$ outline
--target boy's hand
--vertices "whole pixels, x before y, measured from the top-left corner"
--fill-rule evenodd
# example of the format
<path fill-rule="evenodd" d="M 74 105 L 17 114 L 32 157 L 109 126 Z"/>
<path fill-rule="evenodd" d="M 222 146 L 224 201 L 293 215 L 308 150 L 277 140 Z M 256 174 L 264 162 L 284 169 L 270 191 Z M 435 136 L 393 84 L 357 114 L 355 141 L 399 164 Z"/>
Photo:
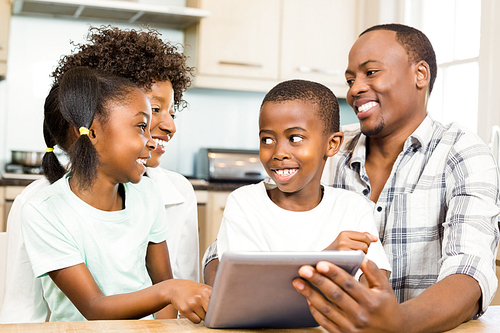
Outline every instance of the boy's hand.
<path fill-rule="evenodd" d="M 168 282 L 175 284 L 172 288 L 171 302 L 181 315 L 187 318 L 194 323 L 198 323 L 205 318 L 205 315 L 207 310 L 212 288 L 209 286 L 189 280 L 173 279 Z"/>
<path fill-rule="evenodd" d="M 323 250 L 340 250 L 344 251 L 353 250 L 361 250 L 366 254 L 371 243 L 375 242 L 379 239 L 367 232 L 347 231 L 342 231 L 332 243 L 326 248 Z"/>

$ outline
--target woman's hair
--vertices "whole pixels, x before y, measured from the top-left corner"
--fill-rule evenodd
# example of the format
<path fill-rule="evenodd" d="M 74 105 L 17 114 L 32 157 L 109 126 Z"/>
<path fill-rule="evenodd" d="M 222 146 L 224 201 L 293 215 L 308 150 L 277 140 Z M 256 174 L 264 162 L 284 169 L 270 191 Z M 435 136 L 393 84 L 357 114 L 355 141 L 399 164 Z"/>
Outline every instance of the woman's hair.
<path fill-rule="evenodd" d="M 174 91 L 174 105 L 177 110 L 181 110 L 188 104 L 182 98 L 183 93 L 191 84 L 191 78 L 194 68 L 186 66 L 186 56 L 178 51 L 178 47 L 160 39 L 161 34 L 156 30 L 147 28 L 147 31 L 125 30 L 110 26 L 102 26 L 98 27 L 91 27 L 87 36 L 88 44 L 78 44 L 72 43 L 75 47 L 73 54 L 64 56 L 60 59 L 58 68 L 52 73 L 55 83 L 59 82 L 64 74 L 73 67 L 84 66 L 127 78 L 142 88 L 149 89 L 155 81 L 171 81 Z"/>
<path fill-rule="evenodd" d="M 66 151 L 70 158 L 70 171 L 77 181 L 80 188 L 89 188 L 96 179 L 99 156 L 89 137 L 93 133 L 85 134 L 80 134 L 76 140 L 70 139 L 78 135 L 77 129 L 82 133 L 81 128 L 89 129 L 96 118 L 103 125 L 108 121 L 109 107 L 113 105 L 126 103 L 126 96 L 138 87 L 127 79 L 107 73 L 101 72 L 85 67 L 76 67 L 67 71 L 53 87 L 50 92 L 45 104 L 44 135 L 48 147 L 52 147 L 56 144 Z M 62 177 L 61 166 L 54 154 L 49 153 L 43 158 L 43 169 L 51 183 Z"/>

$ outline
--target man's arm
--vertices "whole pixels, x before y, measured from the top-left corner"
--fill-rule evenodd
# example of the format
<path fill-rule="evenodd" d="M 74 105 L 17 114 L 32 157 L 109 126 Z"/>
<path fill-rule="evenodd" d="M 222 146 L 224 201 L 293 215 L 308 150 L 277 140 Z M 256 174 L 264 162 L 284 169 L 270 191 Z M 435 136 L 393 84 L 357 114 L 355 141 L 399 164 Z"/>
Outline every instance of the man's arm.
<path fill-rule="evenodd" d="M 470 319 L 478 312 L 481 295 L 481 291 L 477 282 L 471 277 L 461 274 L 450 275 L 429 288 L 425 292 L 411 300 L 401 304 L 398 303 L 387 279 L 372 261 L 365 261 L 361 267 L 368 282 L 367 287 L 357 282 L 347 273 L 338 267 L 329 263 L 324 262 L 317 265 L 315 269 L 309 266 L 302 267 L 299 271 L 300 276 L 318 288 L 326 296 L 322 295 L 301 279 L 297 279 L 293 282 L 296 289 L 307 298 L 310 303 L 311 312 L 319 324 L 331 332 L 359 331 L 382 332 L 437 332 L 453 328 Z"/>

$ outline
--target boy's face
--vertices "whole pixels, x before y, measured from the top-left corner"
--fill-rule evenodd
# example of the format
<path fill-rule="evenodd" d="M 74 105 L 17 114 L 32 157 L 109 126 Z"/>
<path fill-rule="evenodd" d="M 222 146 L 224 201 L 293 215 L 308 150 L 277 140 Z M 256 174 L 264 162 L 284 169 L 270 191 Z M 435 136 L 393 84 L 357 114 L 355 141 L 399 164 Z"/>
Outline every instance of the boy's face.
<path fill-rule="evenodd" d="M 324 126 L 322 121 L 319 117 L 315 105 L 298 100 L 281 102 L 267 102 L 262 106 L 259 120 L 260 152 L 260 159 L 269 176 L 273 179 L 281 192 L 294 193 L 301 191 L 306 193 L 310 191 L 317 195 L 326 158 L 335 154 L 342 140 L 340 139 L 338 145 L 334 142 L 332 151 L 331 137 L 335 134 L 328 135 L 324 134 Z"/>
<path fill-rule="evenodd" d="M 406 51 L 395 39 L 396 33 L 392 31 L 377 30 L 366 33 L 357 39 L 350 52 L 346 78 L 349 88 L 347 95 L 347 101 L 356 113 L 361 125 L 361 130 L 365 135 L 373 137 L 380 137 L 397 132 L 421 122 L 425 114 L 425 108 L 422 108 L 422 98 L 418 92 L 416 86 L 417 64 L 410 63 Z"/>

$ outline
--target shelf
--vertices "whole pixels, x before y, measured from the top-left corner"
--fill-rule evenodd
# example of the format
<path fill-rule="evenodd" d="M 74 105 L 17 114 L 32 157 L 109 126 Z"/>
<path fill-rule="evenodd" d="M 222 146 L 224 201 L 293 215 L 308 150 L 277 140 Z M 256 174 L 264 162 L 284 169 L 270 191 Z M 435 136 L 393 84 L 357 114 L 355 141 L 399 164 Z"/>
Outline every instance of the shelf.
<path fill-rule="evenodd" d="M 209 11 L 196 8 L 156 5 L 130 1 L 96 0 L 12 0 L 12 11 L 13 15 L 24 15 L 49 17 L 68 18 L 82 20 L 104 20 L 114 22 L 125 22 L 135 24 L 150 24 L 153 26 L 162 26 L 177 29 L 183 29 L 191 25 L 196 23 L 201 19 L 210 15 Z"/>

